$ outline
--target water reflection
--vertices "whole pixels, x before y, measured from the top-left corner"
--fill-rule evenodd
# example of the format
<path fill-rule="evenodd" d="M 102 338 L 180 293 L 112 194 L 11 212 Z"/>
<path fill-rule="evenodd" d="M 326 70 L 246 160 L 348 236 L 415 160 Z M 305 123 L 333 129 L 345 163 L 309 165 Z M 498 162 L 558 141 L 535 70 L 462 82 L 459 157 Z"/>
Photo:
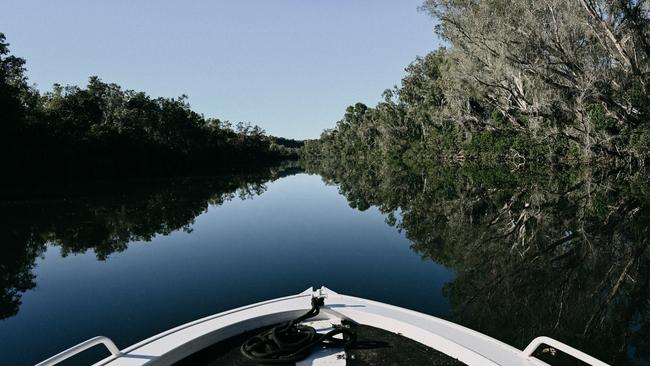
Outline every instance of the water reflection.
<path fill-rule="evenodd" d="M 176 326 L 205 316 L 248 304 L 299 292 L 310 286 L 326 285 L 343 293 L 353 294 L 441 316 L 448 313 L 449 303 L 442 295 L 444 285 L 454 279 L 454 274 L 442 265 L 421 258 L 409 248 L 409 241 L 392 227 L 385 225 L 383 216 L 375 207 L 363 212 L 349 208 L 345 197 L 338 194 L 336 188 L 324 185 L 320 177 L 298 174 L 263 185 L 244 177 L 239 185 L 230 177 L 215 185 L 212 179 L 188 180 L 131 190 L 116 189 L 100 197 L 92 195 L 56 200 L 5 203 L 5 222 L 40 239 L 30 242 L 41 251 L 41 258 L 25 255 L 30 261 L 21 268 L 37 286 L 26 292 L 12 280 L 4 288 L 17 294 L 13 312 L 18 309 L 17 301 L 22 301 L 17 314 L 0 321 L 0 352 L 8 365 L 32 365 L 70 346 L 97 335 L 105 335 L 124 347 Z M 152 238 L 150 242 L 137 240 L 127 243 L 110 240 L 118 235 L 68 235 L 65 242 L 61 233 L 90 231 L 93 226 L 92 232 L 126 232 L 125 238 Z M 90 365 L 103 355 L 90 353 L 72 361 L 77 365 Z M 239 186 L 245 197 L 267 191 L 251 200 L 226 201 Z M 97 230 L 96 226 L 114 228 L 115 217 L 121 217 L 121 230 Z M 15 248 L 26 250 L 24 234 L 21 240 L 12 242 Z M 56 218 L 60 210 L 76 220 Z M 123 206 L 131 215 L 118 215 Z M 179 228 L 166 236 L 157 233 Z M 146 215 L 165 218 L 155 222 Z M 60 253 L 76 253 L 63 259 Z M 143 223 L 150 223 L 150 230 L 143 229 Z M 15 257 L 3 263 L 16 263 Z M 277 172 L 275 177 L 292 172 Z M 75 237 L 96 239 L 82 241 Z M 212 198 L 215 205 L 206 204 Z"/>
<path fill-rule="evenodd" d="M 290 167 L 216 179 L 181 179 L 97 190 L 104 194 L 61 195 L 57 198 L 5 201 L 1 204 L 2 252 L 0 259 L 0 318 L 4 318 L 5 349 L 15 351 L 15 360 L 27 360 L 17 346 L 41 352 L 30 356 L 37 360 L 99 332 L 115 338 L 123 346 L 180 323 L 221 310 L 297 291 L 311 284 L 326 284 L 337 290 L 444 316 L 456 321 L 521 348 L 537 335 L 548 335 L 574 345 L 612 364 L 640 363 L 650 361 L 650 255 L 648 247 L 650 192 L 647 175 L 637 172 L 580 169 L 512 171 L 497 167 L 415 168 L 376 162 L 350 164 L 307 166 L 308 170 L 322 175 L 327 183 L 337 186 L 344 199 L 313 177 L 297 176 L 252 202 L 252 206 L 228 205 L 204 215 L 209 205 L 220 205 L 235 197 L 250 198 L 265 192 L 266 182 L 300 171 Z M 91 251 L 99 261 L 52 262 L 37 259 L 53 247 L 65 255 Z M 43 273 L 41 294 L 30 290 L 20 317 L 21 296 L 36 285 L 35 272 Z M 115 255 L 134 243 L 151 240 L 157 253 L 132 247 L 125 255 Z M 195 229 L 191 236 L 171 238 L 175 245 L 168 245 L 158 236 Z M 383 213 L 386 221 L 402 232 L 409 242 L 382 223 L 373 205 Z M 42 339 L 26 344 L 36 326 L 44 326 Z M 116 293 L 99 294 L 93 289 L 112 285 Z M 83 283 L 70 283 L 76 273 L 90 278 Z M 100 317 L 115 306 L 118 314 Z M 135 278 L 140 282 L 138 288 L 127 288 Z M 61 288 L 68 286 L 74 290 L 60 296 Z M 456 277 L 434 262 L 455 271 Z M 345 199 L 356 210 L 346 209 Z M 65 328 L 65 337 L 56 331 Z"/>
<path fill-rule="evenodd" d="M 3 252 L 0 258 L 0 320 L 16 315 L 20 309 L 22 293 L 37 286 L 33 272 L 37 258 L 43 255 L 47 244 L 58 246 L 63 256 L 81 253 L 92 250 L 99 261 L 106 260 L 111 254 L 124 251 L 130 243 L 137 241 L 151 241 L 154 236 L 167 235 L 175 231 L 191 232 L 195 218 L 206 211 L 209 205 L 219 205 L 236 197 L 247 199 L 263 193 L 267 182 L 302 171 L 290 165 L 271 168 L 253 173 L 206 178 L 183 178 L 150 182 L 128 182 L 128 188 L 108 183 L 100 190 L 101 194 L 81 195 L 68 189 L 66 194 L 57 198 L 38 198 L 9 200 L 0 202 L 1 221 L 4 229 L 0 231 Z"/>
<path fill-rule="evenodd" d="M 415 251 L 456 271 L 458 277 L 444 288 L 444 294 L 450 301 L 453 320 L 522 348 L 537 335 L 548 335 L 583 349 L 612 364 L 636 363 L 650 360 L 650 251 L 648 247 L 648 232 L 650 228 L 650 188 L 648 176 L 642 173 L 611 170 L 512 171 L 500 167 L 482 168 L 477 167 L 412 169 L 402 166 L 372 162 L 363 167 L 320 164 L 308 169 L 323 175 L 328 183 L 337 185 L 352 207 L 362 210 L 375 205 L 386 215 L 386 221 L 405 232 Z"/>

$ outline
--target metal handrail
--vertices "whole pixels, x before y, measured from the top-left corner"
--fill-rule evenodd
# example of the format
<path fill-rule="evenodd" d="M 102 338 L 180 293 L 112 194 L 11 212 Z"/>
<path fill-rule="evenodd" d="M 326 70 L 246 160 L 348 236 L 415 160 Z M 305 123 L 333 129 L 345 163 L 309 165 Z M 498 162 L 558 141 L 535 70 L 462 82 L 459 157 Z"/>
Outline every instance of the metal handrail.
<path fill-rule="evenodd" d="M 101 344 L 105 345 L 113 357 L 118 358 L 121 354 L 121 353 L 113 341 L 105 336 L 98 336 L 93 338 L 89 339 L 70 348 L 37 364 L 36 366 L 50 366 L 55 365 L 94 346 Z"/>
<path fill-rule="evenodd" d="M 609 366 L 609 365 L 583 352 L 561 342 L 551 338 L 543 336 L 534 339 L 522 352 L 527 356 L 531 356 L 538 347 L 543 344 L 550 346 L 562 352 L 570 355 L 577 359 L 589 364 L 593 366 Z"/>

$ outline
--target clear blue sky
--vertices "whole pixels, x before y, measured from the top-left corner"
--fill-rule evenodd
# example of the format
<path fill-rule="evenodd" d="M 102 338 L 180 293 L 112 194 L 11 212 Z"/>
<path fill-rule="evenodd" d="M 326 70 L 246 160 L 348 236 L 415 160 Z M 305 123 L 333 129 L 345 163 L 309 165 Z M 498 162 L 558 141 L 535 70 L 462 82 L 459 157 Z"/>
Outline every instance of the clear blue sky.
<path fill-rule="evenodd" d="M 193 109 L 207 116 L 258 124 L 271 134 L 293 138 L 316 138 L 324 128 L 332 127 L 342 115 L 346 106 L 360 101 L 372 106 L 379 100 L 383 90 L 397 84 L 404 74 L 404 67 L 416 57 L 436 48 L 438 43 L 433 31 L 434 22 L 425 14 L 416 10 L 423 0 L 282 0 L 214 1 L 122 0 L 100 1 L 76 0 L 5 0 L 0 13 L 0 29 L 7 37 L 13 53 L 27 59 L 28 77 L 42 90 L 49 90 L 53 83 L 85 85 L 89 75 L 97 75 L 106 82 L 114 82 L 126 88 L 144 91 L 154 96 L 176 96 L 187 93 Z"/>

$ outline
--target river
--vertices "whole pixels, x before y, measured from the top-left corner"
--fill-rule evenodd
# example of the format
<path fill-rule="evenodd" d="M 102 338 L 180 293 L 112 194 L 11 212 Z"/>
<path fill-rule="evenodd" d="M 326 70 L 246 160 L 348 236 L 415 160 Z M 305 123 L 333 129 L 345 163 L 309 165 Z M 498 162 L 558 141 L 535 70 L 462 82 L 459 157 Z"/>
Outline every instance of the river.
<path fill-rule="evenodd" d="M 50 194 L 2 201 L 4 233 L 0 283 L 0 350 L 3 365 L 30 365 L 95 335 L 107 335 L 121 348 L 187 321 L 253 302 L 298 293 L 311 286 L 324 285 L 336 291 L 405 307 L 455 321 L 522 348 L 536 335 L 556 336 L 614 364 L 644 364 L 650 359 L 647 228 L 647 193 L 637 185 L 589 209 L 578 203 L 582 194 L 612 196 L 619 186 L 591 181 L 565 193 L 577 180 L 517 182 L 485 181 L 459 173 L 450 177 L 389 173 L 361 177 L 337 172 L 307 173 L 291 167 L 253 174 L 212 178 L 188 178 L 120 186 L 112 184 L 54 195 Z M 85 364 L 104 355 L 97 351 L 87 353 L 72 364 Z M 594 225 L 603 229 L 596 235 Z"/>

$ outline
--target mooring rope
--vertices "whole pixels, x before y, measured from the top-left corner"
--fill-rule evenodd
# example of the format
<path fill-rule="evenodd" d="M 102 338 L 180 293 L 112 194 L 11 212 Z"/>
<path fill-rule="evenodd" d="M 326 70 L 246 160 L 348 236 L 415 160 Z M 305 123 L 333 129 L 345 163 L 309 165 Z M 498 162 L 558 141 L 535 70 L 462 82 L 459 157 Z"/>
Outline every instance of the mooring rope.
<path fill-rule="evenodd" d="M 315 297 L 312 300 L 312 308 L 305 314 L 285 324 L 276 326 L 246 340 L 240 348 L 242 354 L 246 357 L 259 363 L 270 364 L 278 364 L 296 362 L 307 357 L 315 346 L 326 347 L 348 347 L 356 341 L 356 334 L 345 328 L 337 328 L 323 334 L 318 334 L 314 328 L 300 323 L 319 314 L 320 306 L 324 306 L 324 299 Z M 333 337 L 342 333 L 343 339 Z"/>

